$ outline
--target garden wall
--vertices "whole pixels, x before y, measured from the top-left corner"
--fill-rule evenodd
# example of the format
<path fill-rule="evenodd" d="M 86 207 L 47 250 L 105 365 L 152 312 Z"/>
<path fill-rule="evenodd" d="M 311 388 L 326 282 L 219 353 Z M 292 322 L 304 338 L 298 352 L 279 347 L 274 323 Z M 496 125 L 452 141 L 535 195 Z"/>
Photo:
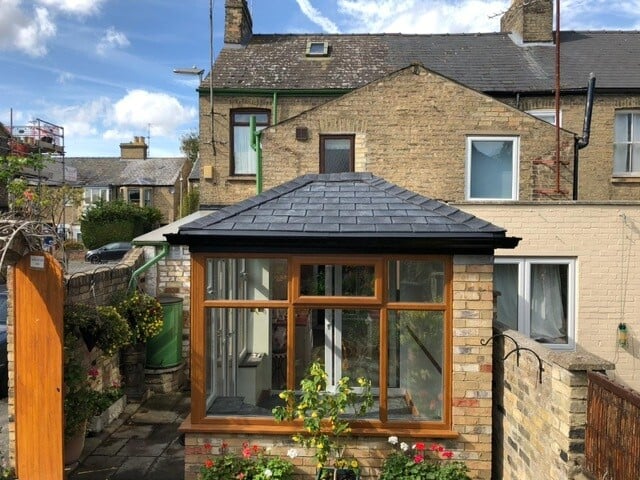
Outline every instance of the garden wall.
<path fill-rule="evenodd" d="M 497 337 L 494 342 L 493 464 L 492 478 L 510 480 L 565 479 L 581 478 L 585 461 L 585 430 L 586 426 L 588 371 L 601 371 L 613 369 L 614 365 L 577 347 L 576 351 L 555 351 L 520 334 L 499 325 L 494 333 L 507 335 L 512 338 Z M 516 345 L 530 350 L 521 350 L 519 359 L 515 350 Z"/>

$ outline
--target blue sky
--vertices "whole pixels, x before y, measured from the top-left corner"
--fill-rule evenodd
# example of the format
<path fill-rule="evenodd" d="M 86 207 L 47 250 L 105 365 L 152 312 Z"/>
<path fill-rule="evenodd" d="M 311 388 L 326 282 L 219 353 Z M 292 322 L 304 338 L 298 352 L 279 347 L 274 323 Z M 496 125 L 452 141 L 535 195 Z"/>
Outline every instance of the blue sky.
<path fill-rule="evenodd" d="M 65 128 L 65 148 L 67 156 L 119 156 L 119 143 L 132 141 L 134 136 L 150 136 L 150 156 L 179 156 L 180 135 L 197 130 L 197 77 L 173 74 L 173 68 L 197 66 L 209 71 L 209 0 L 0 0 L 0 123 L 26 126 L 37 117 Z M 359 32 L 434 33 L 487 32 L 499 30 L 499 16 L 510 5 L 510 0 L 249 0 L 254 23 L 254 33 L 352 33 Z M 640 0 L 561 0 L 561 28 L 580 30 L 640 30 Z M 212 0 L 214 23 L 214 55 L 223 47 L 224 0 Z"/>

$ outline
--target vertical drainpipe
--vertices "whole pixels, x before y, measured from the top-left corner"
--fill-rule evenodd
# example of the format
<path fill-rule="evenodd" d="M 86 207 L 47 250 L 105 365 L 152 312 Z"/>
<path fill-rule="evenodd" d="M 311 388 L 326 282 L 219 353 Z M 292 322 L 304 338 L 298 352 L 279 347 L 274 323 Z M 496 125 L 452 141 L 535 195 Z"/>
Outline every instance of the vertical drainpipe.
<path fill-rule="evenodd" d="M 277 92 L 273 91 L 272 110 L 272 120 L 271 124 L 275 126 L 278 120 L 277 101 Z"/>
<path fill-rule="evenodd" d="M 262 179 L 262 163 L 261 136 L 261 132 L 256 131 L 256 119 L 254 115 L 252 115 L 249 120 L 250 136 L 250 145 L 253 150 L 256 151 L 257 156 L 256 173 L 256 189 L 258 195 L 262 192 L 263 177 Z"/>

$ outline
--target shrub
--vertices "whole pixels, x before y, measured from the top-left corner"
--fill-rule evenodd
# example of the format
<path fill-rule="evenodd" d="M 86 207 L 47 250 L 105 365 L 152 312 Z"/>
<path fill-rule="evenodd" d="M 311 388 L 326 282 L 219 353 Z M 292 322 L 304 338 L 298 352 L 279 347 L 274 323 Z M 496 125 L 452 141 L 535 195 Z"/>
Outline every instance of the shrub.
<path fill-rule="evenodd" d="M 265 455 L 265 448 L 256 445 L 250 446 L 246 441 L 242 447 L 240 454 L 230 452 L 226 443 L 223 443 L 218 456 L 208 458 L 200 470 L 200 480 L 224 480 L 233 479 L 256 480 L 289 480 L 293 478 L 293 464 L 288 460 L 278 457 Z M 211 444 L 206 444 L 205 449 L 210 453 L 212 449 Z"/>
<path fill-rule="evenodd" d="M 161 332 L 164 321 L 164 311 L 161 304 L 156 298 L 141 291 L 135 290 L 132 294 L 120 301 L 117 305 L 117 310 L 128 323 L 132 333 L 132 343 L 142 343 L 155 336 Z"/>
<path fill-rule="evenodd" d="M 90 351 L 97 345 L 106 355 L 112 355 L 125 346 L 131 343 L 132 337 L 132 331 L 127 321 L 122 316 L 114 306 L 98 306 L 82 304 L 65 305 L 64 314 L 65 331 L 83 339 Z"/>

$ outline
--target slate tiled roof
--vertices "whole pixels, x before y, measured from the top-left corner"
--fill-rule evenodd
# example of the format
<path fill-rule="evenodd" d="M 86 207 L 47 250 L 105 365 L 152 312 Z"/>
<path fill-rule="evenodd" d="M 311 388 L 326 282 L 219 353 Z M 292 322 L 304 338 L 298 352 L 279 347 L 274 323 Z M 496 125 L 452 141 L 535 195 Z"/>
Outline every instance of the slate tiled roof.
<path fill-rule="evenodd" d="M 138 185 L 145 186 L 169 186 L 174 185 L 178 178 L 186 158 L 163 158 L 129 159 L 124 160 L 119 157 L 70 157 L 65 159 L 66 166 L 76 169 L 77 175 L 77 184 L 87 186 L 107 186 L 111 185 L 124 186 Z"/>
<path fill-rule="evenodd" d="M 481 33 L 476 34 L 418 35 L 386 34 L 322 35 L 254 35 L 246 46 L 224 47 L 216 59 L 213 71 L 213 88 L 234 89 L 242 88 L 261 89 L 354 89 L 414 63 L 419 63 L 432 70 L 477 90 L 490 93 L 547 92 L 555 88 L 555 45 L 549 44 L 518 45 L 505 33 Z M 561 36 L 562 89 L 585 89 L 591 72 L 597 76 L 597 87 L 603 89 L 640 89 L 640 32 L 636 31 L 565 31 Z M 330 57 L 311 60 L 305 56 L 306 46 L 309 41 L 329 41 Z M 203 81 L 203 87 L 208 87 L 208 78 Z"/>
<path fill-rule="evenodd" d="M 369 173 L 341 173 L 304 175 L 239 203 L 225 208 L 180 227 L 176 238 L 168 240 L 172 243 L 190 244 L 189 237 L 208 237 L 211 243 L 220 243 L 223 237 L 271 240 L 278 238 L 282 241 L 310 238 L 335 240 L 356 239 L 360 242 L 372 241 L 406 239 L 417 242 L 421 239 L 443 239 L 494 244 L 510 244 L 513 239 L 506 237 L 504 229 L 444 203 L 427 198 L 399 187 Z"/>

